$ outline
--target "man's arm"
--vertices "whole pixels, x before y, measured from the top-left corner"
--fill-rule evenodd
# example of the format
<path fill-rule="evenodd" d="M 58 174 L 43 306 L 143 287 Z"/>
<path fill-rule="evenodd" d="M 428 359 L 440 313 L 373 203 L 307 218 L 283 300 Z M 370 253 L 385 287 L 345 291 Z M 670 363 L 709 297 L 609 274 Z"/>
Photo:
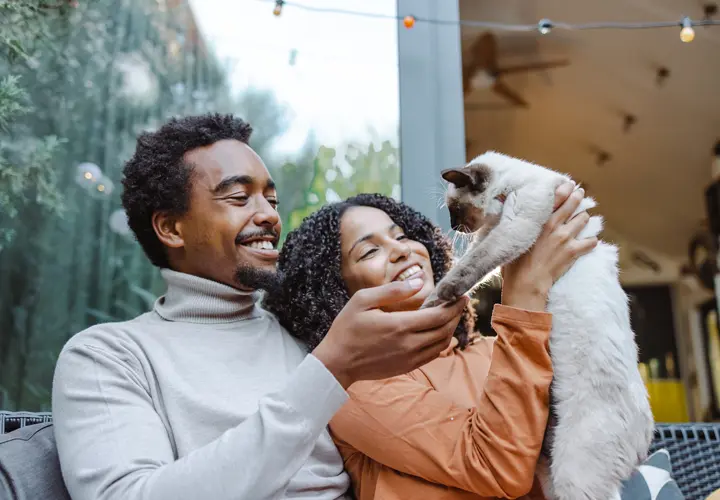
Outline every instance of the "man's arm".
<path fill-rule="evenodd" d="M 493 326 L 497 336 L 492 352 L 491 365 L 476 408 L 461 407 L 439 392 L 405 375 L 384 381 L 359 383 L 350 390 L 351 400 L 340 409 L 329 425 L 334 436 L 365 455 L 391 469 L 416 476 L 432 482 L 469 491 L 484 497 L 516 498 L 525 494 L 531 489 L 549 412 L 549 390 L 552 374 L 548 343 L 552 317 L 546 313 L 532 312 L 497 305 L 493 314 Z M 345 463 L 354 478 L 361 474 L 352 472 L 352 463 Z M 395 474 L 390 469 L 380 473 Z"/>
<path fill-rule="evenodd" d="M 259 399 L 257 412 L 210 443 L 177 460 L 165 424 L 154 407 L 141 368 L 129 357 L 73 339 L 60 355 L 53 385 L 53 407 L 57 445 L 63 475 L 74 500 L 146 499 L 157 500 L 183 498 L 204 500 L 243 499 L 261 500 L 281 497 L 291 478 L 301 469 L 331 417 L 348 398 L 344 390 L 358 380 L 381 379 L 409 372 L 433 359 L 448 345 L 467 301 L 462 300 L 453 305 L 409 312 L 385 313 L 378 307 L 403 300 L 417 293 L 423 283 L 395 282 L 356 293 L 345 306 L 318 347 L 295 369 L 282 391 Z"/>
<path fill-rule="evenodd" d="M 100 348 L 87 345 L 76 345 L 63 351 L 58 361 L 53 387 L 53 408 L 55 433 L 64 480 L 74 500 L 139 499 L 157 500 L 182 498 L 207 500 L 280 498 L 290 480 L 300 469 L 312 451 L 318 437 L 331 417 L 346 400 L 347 395 L 332 374 L 311 354 L 298 366 L 281 392 L 261 398 L 257 412 L 210 443 L 175 461 L 167 429 L 155 409 L 144 383 L 126 361 Z"/>

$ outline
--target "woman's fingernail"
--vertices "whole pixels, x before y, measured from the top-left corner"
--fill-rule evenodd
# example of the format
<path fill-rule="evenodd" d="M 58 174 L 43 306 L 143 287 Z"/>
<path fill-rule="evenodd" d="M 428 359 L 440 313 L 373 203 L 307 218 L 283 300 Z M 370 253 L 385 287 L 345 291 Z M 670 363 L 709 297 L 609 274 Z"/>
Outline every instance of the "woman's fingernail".
<path fill-rule="evenodd" d="M 418 278 L 414 278 L 408 281 L 408 286 L 412 289 L 419 289 L 423 287 L 424 282 L 422 279 Z"/>

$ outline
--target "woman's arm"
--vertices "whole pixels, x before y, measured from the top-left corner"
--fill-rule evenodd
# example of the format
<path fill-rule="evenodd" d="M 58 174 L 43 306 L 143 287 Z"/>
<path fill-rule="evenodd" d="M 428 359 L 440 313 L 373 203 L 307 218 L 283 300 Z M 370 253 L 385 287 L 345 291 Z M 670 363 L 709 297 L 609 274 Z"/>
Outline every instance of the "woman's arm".
<path fill-rule="evenodd" d="M 457 405 L 451 399 L 407 375 L 380 381 L 357 383 L 349 389 L 351 399 L 331 420 L 330 427 L 341 448 L 347 444 L 370 458 L 394 470 L 416 476 L 432 482 L 469 491 L 487 497 L 515 498 L 524 495 L 531 489 L 548 416 L 549 394 L 552 372 L 548 346 L 552 317 L 547 313 L 527 311 L 499 305 L 493 311 L 492 325 L 497 335 L 483 392 L 476 407 L 468 408 Z M 345 465 L 355 481 L 361 474 L 361 463 L 353 461 Z M 451 375 L 460 383 L 465 383 L 469 373 Z M 483 381 L 473 380 L 479 386 Z"/>

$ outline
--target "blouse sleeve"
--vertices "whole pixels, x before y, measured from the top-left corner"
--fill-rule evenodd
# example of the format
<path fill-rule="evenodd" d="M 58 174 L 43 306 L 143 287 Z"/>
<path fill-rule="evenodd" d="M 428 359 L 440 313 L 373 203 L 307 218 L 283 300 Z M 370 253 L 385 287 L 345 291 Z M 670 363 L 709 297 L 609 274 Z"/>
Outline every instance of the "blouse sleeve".
<path fill-rule="evenodd" d="M 353 449 L 390 469 L 386 473 L 400 472 L 419 477 L 431 482 L 464 490 L 486 497 L 516 498 L 525 495 L 531 490 L 549 413 L 549 392 L 552 376 L 549 342 L 552 315 L 496 305 L 493 313 L 492 324 L 497 336 L 492 352 L 490 367 L 478 405 L 472 408 L 460 406 L 439 392 L 408 375 L 377 381 L 367 381 L 354 384 L 349 391 L 351 398 L 331 420 L 331 430 L 341 450 Z M 354 479 L 362 478 L 363 463 L 355 455 L 351 461 L 346 454 L 346 468 Z"/>

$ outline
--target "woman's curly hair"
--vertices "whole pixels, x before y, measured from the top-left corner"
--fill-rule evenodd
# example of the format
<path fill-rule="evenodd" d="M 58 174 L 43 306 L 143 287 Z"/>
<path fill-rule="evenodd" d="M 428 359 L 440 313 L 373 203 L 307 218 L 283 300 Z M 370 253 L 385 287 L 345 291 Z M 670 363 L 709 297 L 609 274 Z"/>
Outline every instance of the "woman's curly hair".
<path fill-rule="evenodd" d="M 407 237 L 423 244 L 428 250 L 436 284 L 452 266 L 452 247 L 439 228 L 422 215 L 405 204 L 379 194 L 361 194 L 338 203 L 327 205 L 304 219 L 298 228 L 289 233 L 280 253 L 278 269 L 283 285 L 277 291 L 267 294 L 262 306 L 277 316 L 281 324 L 294 336 L 305 343 L 310 351 L 318 345 L 328 332 L 333 321 L 349 300 L 349 294 L 341 274 L 340 224 L 342 215 L 350 207 L 362 206 L 375 208 L 383 211 L 404 231 Z M 460 348 L 464 349 L 474 328 L 474 309 L 467 307 L 455 333 Z"/>

